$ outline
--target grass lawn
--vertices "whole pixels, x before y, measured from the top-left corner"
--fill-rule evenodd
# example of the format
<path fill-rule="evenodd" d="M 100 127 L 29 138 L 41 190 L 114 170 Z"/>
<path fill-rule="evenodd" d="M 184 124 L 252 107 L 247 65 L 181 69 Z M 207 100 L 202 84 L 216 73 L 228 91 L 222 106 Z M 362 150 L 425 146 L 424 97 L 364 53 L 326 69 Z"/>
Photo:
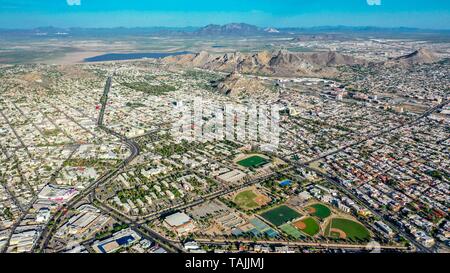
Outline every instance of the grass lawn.
<path fill-rule="evenodd" d="M 303 219 L 295 223 L 295 227 L 296 225 L 301 231 L 310 236 L 314 236 L 315 235 L 319 232 L 320 228 L 320 227 L 314 218 L 310 217 Z M 301 225 L 301 229 L 300 227 Z"/>
<path fill-rule="evenodd" d="M 334 218 L 336 219 L 332 219 L 331 226 L 331 228 L 335 228 L 343 231 L 348 239 L 355 240 L 359 239 L 360 240 L 366 240 L 370 238 L 370 234 L 368 230 L 361 224 L 357 222 L 351 220 L 340 218 Z"/>
<path fill-rule="evenodd" d="M 238 206 L 242 208 L 251 209 L 259 207 L 259 204 L 253 200 L 258 196 L 251 190 L 247 190 L 239 193 L 238 193 L 234 199 L 234 203 L 238 205 Z"/>
<path fill-rule="evenodd" d="M 288 222 L 301 216 L 298 212 L 288 207 L 288 206 L 283 205 L 269 210 L 261 214 L 262 217 L 276 226 L 279 226 Z"/>
<path fill-rule="evenodd" d="M 315 204 L 311 206 L 309 206 L 315 210 L 315 212 L 311 214 L 323 220 L 331 215 L 331 210 L 326 206 L 322 204 Z"/>
<path fill-rule="evenodd" d="M 251 167 L 255 168 L 260 167 L 268 163 L 269 161 L 266 159 L 262 157 L 258 156 L 252 156 L 250 157 L 245 159 L 238 162 L 237 163 L 242 166 L 247 168 Z"/>
<path fill-rule="evenodd" d="M 296 239 L 298 239 L 302 237 L 302 233 L 300 231 L 290 224 L 285 224 L 279 227 L 282 231 L 288 235 L 289 235 L 295 238 Z"/>

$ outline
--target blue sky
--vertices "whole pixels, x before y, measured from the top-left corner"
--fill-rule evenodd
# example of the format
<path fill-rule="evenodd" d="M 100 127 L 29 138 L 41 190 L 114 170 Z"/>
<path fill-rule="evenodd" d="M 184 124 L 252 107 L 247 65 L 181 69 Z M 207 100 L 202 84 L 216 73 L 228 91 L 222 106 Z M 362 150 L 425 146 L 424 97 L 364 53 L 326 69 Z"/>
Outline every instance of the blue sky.
<path fill-rule="evenodd" d="M 28 28 L 42 26 L 73 27 L 103 27 L 168 26 L 172 27 L 189 26 L 202 26 L 210 23 L 221 24 L 233 22 L 244 22 L 261 26 L 288 27 L 304 27 L 333 25 L 396 27 L 400 26 L 441 29 L 450 29 L 450 0 L 444 0 L 229 0 L 225 1 L 213 0 L 0 0 L 0 28 Z"/>

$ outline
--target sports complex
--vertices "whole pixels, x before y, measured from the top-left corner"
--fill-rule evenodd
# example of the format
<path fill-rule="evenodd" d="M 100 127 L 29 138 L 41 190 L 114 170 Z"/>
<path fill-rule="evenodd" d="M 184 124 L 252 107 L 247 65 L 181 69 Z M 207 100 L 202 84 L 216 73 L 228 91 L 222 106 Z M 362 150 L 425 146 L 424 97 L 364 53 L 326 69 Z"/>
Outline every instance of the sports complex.
<path fill-rule="evenodd" d="M 275 226 L 285 234 L 292 238 L 297 239 L 308 237 L 313 237 L 320 234 L 326 237 L 337 239 L 356 241 L 364 241 L 370 239 L 370 233 L 367 228 L 357 221 L 340 216 L 343 213 L 334 213 L 327 205 L 320 203 L 314 203 L 299 209 L 305 213 L 304 215 L 295 209 L 286 205 L 282 205 L 265 211 L 259 215 Z"/>

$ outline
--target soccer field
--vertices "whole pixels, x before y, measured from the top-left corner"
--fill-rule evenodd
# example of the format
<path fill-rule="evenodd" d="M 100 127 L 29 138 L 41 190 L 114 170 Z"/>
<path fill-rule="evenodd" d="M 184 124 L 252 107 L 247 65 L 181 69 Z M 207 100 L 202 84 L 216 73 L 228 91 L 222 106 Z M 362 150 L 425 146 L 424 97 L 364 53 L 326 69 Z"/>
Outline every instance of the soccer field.
<path fill-rule="evenodd" d="M 276 226 L 279 226 L 288 222 L 294 219 L 301 217 L 301 214 L 285 205 L 283 205 L 269 210 L 261 214 L 262 217 Z"/>
<path fill-rule="evenodd" d="M 258 156 L 252 156 L 250 157 L 245 159 L 238 162 L 237 163 L 242 166 L 245 167 L 249 168 L 250 167 L 260 167 L 268 163 L 269 161 L 266 159 L 262 157 Z"/>

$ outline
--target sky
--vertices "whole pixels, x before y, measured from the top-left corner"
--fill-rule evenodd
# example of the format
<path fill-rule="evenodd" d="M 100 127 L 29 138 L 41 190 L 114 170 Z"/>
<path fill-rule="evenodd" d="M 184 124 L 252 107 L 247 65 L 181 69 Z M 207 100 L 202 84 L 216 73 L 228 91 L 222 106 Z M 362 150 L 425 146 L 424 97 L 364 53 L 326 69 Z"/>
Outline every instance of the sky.
<path fill-rule="evenodd" d="M 44 26 L 65 27 L 139 27 L 162 26 L 172 27 L 201 26 L 209 24 L 224 24 L 234 22 L 242 22 L 257 25 L 263 27 L 301 27 L 345 25 L 350 26 L 407 27 L 413 27 L 431 29 L 450 29 L 450 0 L 228 0 L 224 1 L 216 0 L 0 0 L 0 28 L 31 28 Z"/>

